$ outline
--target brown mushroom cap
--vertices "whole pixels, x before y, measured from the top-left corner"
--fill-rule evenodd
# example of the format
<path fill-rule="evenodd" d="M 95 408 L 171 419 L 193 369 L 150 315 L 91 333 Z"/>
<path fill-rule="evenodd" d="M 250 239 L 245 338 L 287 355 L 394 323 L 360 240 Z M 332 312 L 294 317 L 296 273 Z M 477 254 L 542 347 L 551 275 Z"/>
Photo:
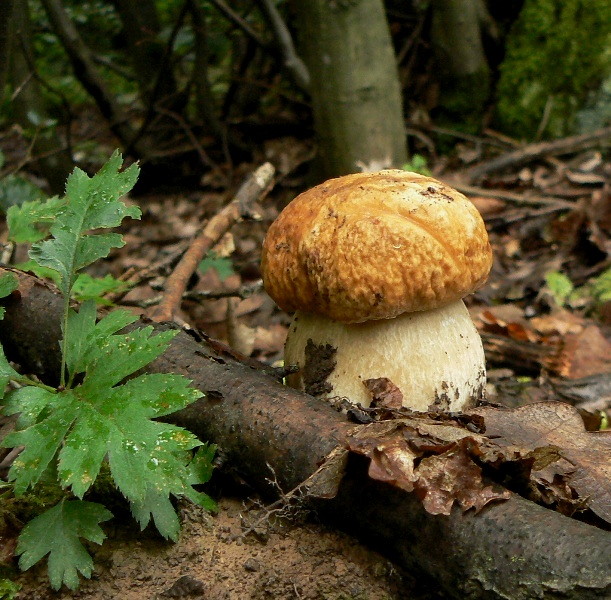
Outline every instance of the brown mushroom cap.
<path fill-rule="evenodd" d="M 297 196 L 281 213 L 270 227 L 263 245 L 262 274 L 266 290 L 282 309 L 289 312 L 299 310 L 322 315 L 334 320 L 349 323 L 392 318 L 402 313 L 429 310 L 458 300 L 484 284 L 492 264 L 492 253 L 483 221 L 478 211 L 468 199 L 457 191 L 430 177 L 399 170 L 386 170 L 375 173 L 360 173 L 329 180 Z"/>

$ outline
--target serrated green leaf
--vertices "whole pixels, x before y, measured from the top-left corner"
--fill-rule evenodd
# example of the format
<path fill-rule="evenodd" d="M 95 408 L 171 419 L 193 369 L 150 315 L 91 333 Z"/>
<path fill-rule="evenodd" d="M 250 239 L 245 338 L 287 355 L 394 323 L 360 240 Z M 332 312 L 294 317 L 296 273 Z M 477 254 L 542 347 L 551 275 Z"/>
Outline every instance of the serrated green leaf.
<path fill-rule="evenodd" d="M 36 242 L 43 239 L 47 236 L 50 227 L 57 217 L 59 212 L 66 204 L 66 199 L 55 196 L 45 201 L 37 200 L 22 203 L 20 206 L 14 205 L 9 208 L 7 212 L 7 223 L 9 230 L 9 239 L 17 243 L 30 242 Z"/>
<path fill-rule="evenodd" d="M 9 392 L 6 396 L 2 413 L 6 415 L 18 414 L 18 418 L 16 424 L 18 430 L 22 430 L 35 424 L 43 413 L 47 411 L 47 407 L 57 401 L 56 395 L 48 390 L 40 387 L 30 386 L 25 386 Z"/>
<path fill-rule="evenodd" d="M 111 249 L 123 245 L 122 236 L 114 233 L 84 235 L 92 229 L 117 227 L 125 217 L 139 218 L 140 210 L 136 207 L 128 207 L 118 199 L 129 191 L 135 183 L 138 175 L 138 168 L 136 164 L 121 172 L 122 156 L 116 151 L 106 164 L 91 178 L 77 167 L 69 177 L 66 186 L 67 206 L 57 217 L 50 230 L 52 238 L 33 245 L 29 256 L 40 265 L 56 270 L 60 275 L 60 289 L 65 297 L 70 294 L 77 271 L 98 259 L 107 256 Z"/>
<path fill-rule="evenodd" d="M 0 298 L 3 298 L 9 295 L 15 290 L 19 287 L 19 281 L 17 277 L 14 273 L 7 272 L 0 275 Z"/>
<path fill-rule="evenodd" d="M 130 403 L 139 403 L 142 407 L 143 414 L 150 418 L 156 418 L 167 415 L 182 409 L 192 403 L 203 395 L 200 391 L 190 386 L 190 380 L 178 374 L 147 374 L 129 380 L 118 389 L 123 400 Z"/>
<path fill-rule="evenodd" d="M 165 538 L 173 541 L 177 541 L 180 530 L 180 523 L 177 515 L 167 493 L 160 493 L 149 487 L 144 499 L 139 502 L 132 502 L 130 506 L 132 514 L 139 524 L 142 530 L 147 526 L 152 516 L 156 527 L 161 535 Z"/>
<path fill-rule="evenodd" d="M 556 303 L 560 306 L 564 305 L 567 299 L 572 292 L 574 288 L 573 284 L 565 274 L 553 271 L 546 274 L 545 278 L 547 286 L 552 294 Z"/>
<path fill-rule="evenodd" d="M 73 494 L 81 499 L 97 478 L 103 461 L 108 450 L 109 441 L 113 438 L 113 430 L 116 426 L 92 406 L 84 402 L 79 408 L 79 416 L 67 437 L 59 456 L 58 474 L 63 487 L 71 487 Z"/>
<path fill-rule="evenodd" d="M 216 271 L 221 281 L 225 281 L 229 277 L 235 273 L 232 261 L 226 257 L 217 257 L 216 252 L 210 251 L 206 257 L 199 263 L 198 269 L 204 274 L 210 267 Z"/>
<path fill-rule="evenodd" d="M 176 330 L 163 332 L 151 337 L 154 328 L 148 327 L 137 329 L 129 333 L 110 336 L 92 349 L 88 356 L 88 360 L 85 366 L 87 372 L 82 385 L 84 394 L 94 397 L 98 388 L 106 389 L 112 387 L 162 354 L 168 346 L 171 339 L 178 333 Z"/>
<path fill-rule="evenodd" d="M 22 570 L 26 570 L 48 555 L 48 573 L 52 588 L 58 590 L 62 584 L 73 590 L 79 585 L 79 572 L 89 579 L 93 570 L 93 560 L 79 539 L 82 538 L 100 545 L 106 536 L 98 524 L 112 518 L 112 513 L 99 504 L 80 500 L 71 501 L 62 501 L 28 523 L 19 536 L 16 554 L 20 556 L 19 565 Z"/>
<path fill-rule="evenodd" d="M 89 301 L 82 304 L 78 312 L 70 309 L 68 316 L 65 353 L 68 370 L 71 380 L 78 374 L 83 372 L 92 365 L 100 353 L 100 349 L 111 335 L 137 320 L 137 316 L 126 310 L 117 310 L 110 313 L 96 323 L 96 309 L 94 301 Z"/>
<path fill-rule="evenodd" d="M 82 273 L 77 276 L 72 289 L 72 297 L 81 303 L 87 300 L 95 300 L 97 304 L 101 304 L 107 306 L 112 306 L 112 303 L 104 298 L 105 294 L 122 292 L 130 288 L 132 284 L 122 281 L 116 279 L 110 275 L 100 278 L 95 278 L 86 273 Z"/>
<path fill-rule="evenodd" d="M 4 397 L 5 390 L 8 383 L 10 379 L 14 379 L 19 377 L 19 375 L 13 368 L 8 361 L 4 353 L 2 346 L 0 346 L 0 399 Z"/>
<path fill-rule="evenodd" d="M 6 387 L 10 379 L 17 377 L 20 375 L 12 368 L 5 355 L 2 347 L 0 344 L 0 399 L 3 398 Z M 15 274 L 8 272 L 1 275 L 0 278 L 0 298 L 6 297 L 9 295 L 19 287 L 19 281 Z M 0 305 L 0 319 L 3 319 L 5 312 L 5 308 Z"/>
<path fill-rule="evenodd" d="M 36 484 L 58 452 L 66 435 L 78 413 L 75 409 L 76 400 L 70 389 L 56 394 L 49 392 L 45 409 L 51 409 L 46 417 L 23 430 L 10 433 L 1 443 L 6 447 L 24 446 L 25 448 L 13 463 L 8 474 L 8 479 L 14 482 L 14 492 L 16 496 L 22 495 L 29 488 Z"/>
<path fill-rule="evenodd" d="M 0 276 L 0 299 L 6 297 L 19 287 L 19 282 L 15 274 L 7 272 Z M 5 312 L 5 308 L 0 305 L 0 320 L 3 319 Z"/>
<path fill-rule="evenodd" d="M 189 472 L 189 476 L 188 480 L 190 485 L 185 494 L 188 499 L 209 511 L 213 512 L 218 509 L 216 502 L 205 493 L 197 491 L 191 486 L 200 485 L 209 481 L 211 477 L 214 468 L 213 463 L 213 459 L 216 452 L 217 446 L 213 444 L 203 444 L 196 452 L 188 467 Z"/>
<path fill-rule="evenodd" d="M 27 261 L 15 264 L 14 268 L 27 272 L 31 272 L 38 277 L 49 279 L 58 286 L 60 282 L 60 275 L 56 270 L 38 265 L 34 260 L 31 259 Z"/>

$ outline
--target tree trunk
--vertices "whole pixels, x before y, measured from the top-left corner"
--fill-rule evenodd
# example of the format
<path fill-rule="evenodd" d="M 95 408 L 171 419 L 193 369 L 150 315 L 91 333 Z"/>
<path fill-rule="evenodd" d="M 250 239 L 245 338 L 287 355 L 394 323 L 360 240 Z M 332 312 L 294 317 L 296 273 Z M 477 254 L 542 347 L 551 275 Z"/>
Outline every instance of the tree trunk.
<path fill-rule="evenodd" d="M 9 74 L 9 59 L 10 51 L 11 31 L 13 8 L 16 0 L 4 0 L 0 5 L 0 103 L 4 100 L 5 89 Z"/>
<path fill-rule="evenodd" d="M 433 0 L 432 7 L 431 38 L 436 60 L 437 73 L 440 83 L 440 89 L 438 105 L 440 120 L 461 123 L 461 128 L 476 131 L 480 128 L 482 115 L 490 93 L 490 71 L 485 55 L 481 36 L 482 12 L 486 10 L 482 0 Z"/>
<path fill-rule="evenodd" d="M 363 170 L 376 170 L 386 167 L 401 167 L 407 160 L 406 140 L 400 88 L 395 58 L 382 0 L 358 0 L 344 1 L 314 0 L 307 2 L 295 0 L 293 4 L 297 18 L 299 40 L 305 61 L 310 73 L 310 90 L 313 106 L 315 129 L 318 136 L 321 177 L 331 177 Z"/>
<path fill-rule="evenodd" d="M 158 37 L 160 28 L 155 4 L 153 0 L 113 0 L 116 9 L 120 16 L 130 58 L 134 67 L 134 72 L 139 83 L 142 97 L 145 103 L 152 102 L 173 95 L 176 91 L 176 84 L 167 60 L 164 66 L 164 45 Z M 152 98 L 153 92 L 157 98 Z"/>
<path fill-rule="evenodd" d="M 10 76 L 13 90 L 17 91 L 12 102 L 12 107 L 16 121 L 28 132 L 33 132 L 33 138 L 31 152 L 35 160 L 33 164 L 46 180 L 52 193 L 63 193 L 66 178 L 74 166 L 73 161 L 65 141 L 60 139 L 55 126 L 44 126 L 45 121 L 50 120 L 48 109 L 35 72 L 34 54 L 32 48 L 32 36 L 28 5 L 26 1 L 18 1 L 13 4 L 12 20 L 2 26 L 8 28 L 8 37 L 4 39 L 4 46 L 10 61 Z M 6 70 L 7 62 L 3 61 L 2 71 Z M 6 10 L 11 3 L 1 9 Z"/>
<path fill-rule="evenodd" d="M 368 478 L 364 459 L 352 458 L 335 499 L 318 501 L 318 514 L 332 524 L 341 525 L 362 540 L 368 541 L 403 567 L 433 577 L 445 590 L 448 598 L 470 598 L 516 600 L 548 599 L 583 600 L 608 597 L 611 592 L 611 534 L 514 496 L 506 502 L 486 506 L 478 515 L 454 509 L 449 517 L 426 514 L 417 497 Z M 327 404 L 281 385 L 262 370 L 237 362 L 211 344 L 197 342 L 184 331 L 175 337 L 167 352 L 146 369 L 153 372 L 176 372 L 187 376 L 208 396 L 170 417 L 172 421 L 219 445 L 227 465 L 261 491 L 270 493 L 269 479 L 275 478 L 284 490 L 292 489 L 310 476 L 333 449 L 342 445 L 342 440 L 355 427 Z M 0 325 L 0 339 L 8 356 L 47 379 L 58 370 L 61 302 L 56 290 L 32 276 L 19 273 L 20 291 L 3 300 L 7 313 Z M 171 326 L 154 325 L 158 331 Z"/>

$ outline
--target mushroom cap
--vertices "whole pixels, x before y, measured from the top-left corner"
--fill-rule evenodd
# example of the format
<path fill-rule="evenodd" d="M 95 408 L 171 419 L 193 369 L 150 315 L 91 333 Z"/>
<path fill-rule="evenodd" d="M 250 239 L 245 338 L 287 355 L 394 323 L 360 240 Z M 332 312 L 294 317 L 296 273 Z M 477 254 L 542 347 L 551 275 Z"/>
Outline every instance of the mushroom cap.
<path fill-rule="evenodd" d="M 288 312 L 299 310 L 324 316 L 344 323 L 393 318 L 402 313 L 429 310 L 457 300 L 474 291 L 484 283 L 491 268 L 492 254 L 483 220 L 474 205 L 462 194 L 433 178 L 401 170 L 385 170 L 380 172 L 352 174 L 329 180 L 301 194 L 289 203 L 269 228 L 263 246 L 261 268 L 265 289 L 281 308 Z"/>

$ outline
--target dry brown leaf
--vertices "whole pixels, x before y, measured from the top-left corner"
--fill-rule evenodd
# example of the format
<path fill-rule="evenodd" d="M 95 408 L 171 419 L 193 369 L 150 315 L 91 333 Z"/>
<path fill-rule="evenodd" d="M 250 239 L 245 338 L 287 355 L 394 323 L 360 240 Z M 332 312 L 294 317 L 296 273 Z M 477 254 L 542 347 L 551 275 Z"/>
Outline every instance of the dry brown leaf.
<path fill-rule="evenodd" d="M 581 378 L 601 373 L 611 373 L 611 344 L 602 334 L 599 327 L 593 324 L 588 326 L 582 331 L 576 334 L 567 334 L 564 339 L 564 345 L 558 358 L 558 366 L 557 371 L 559 375 L 569 378 Z"/>
<path fill-rule="evenodd" d="M 585 325 L 585 319 L 578 315 L 563 308 L 555 307 L 551 313 L 534 317 L 529 321 L 538 333 L 547 336 L 557 334 L 563 336 L 569 333 L 578 333 L 582 331 Z"/>
<path fill-rule="evenodd" d="M 372 396 L 371 406 L 380 408 L 395 409 L 400 409 L 403 404 L 403 395 L 400 389 L 389 379 L 385 377 L 364 380 L 363 383 Z"/>
<path fill-rule="evenodd" d="M 414 418 L 382 422 L 364 426 L 348 440 L 348 447 L 350 451 L 367 456 L 371 460 L 368 473 L 373 479 L 385 482 L 406 491 L 416 490 L 426 510 L 432 514 L 449 514 L 455 501 L 466 511 L 471 508 L 478 510 L 490 502 L 509 498 L 508 490 L 495 490 L 483 482 L 481 469 L 473 460 L 474 455 L 480 457 L 487 453 L 479 446 L 494 446 L 483 436 L 471 432 L 456 424 L 442 424 L 423 414 Z"/>
<path fill-rule="evenodd" d="M 474 463 L 470 455 L 468 438 L 464 438 L 451 449 L 440 455 L 434 455 L 423 459 L 420 463 L 417 470 L 418 477 L 415 485 L 417 494 L 421 497 L 425 509 L 431 514 L 449 514 L 455 500 L 464 511 L 474 507 L 477 512 L 489 502 L 509 498 L 508 490 L 496 491 L 490 486 L 483 485 L 481 468 Z"/>
<path fill-rule="evenodd" d="M 501 316 L 503 313 L 501 305 L 481 312 L 480 317 L 483 327 L 486 332 L 507 336 L 514 340 L 521 341 L 536 342 L 540 341 L 540 337 L 535 332 L 528 328 L 528 322 L 523 319 L 521 315 L 516 315 L 515 320 L 510 320 Z M 517 312 L 511 309 L 508 309 L 504 312 Z M 508 307 L 514 305 L 504 305 Z"/>
<path fill-rule="evenodd" d="M 604 520 L 611 523 L 611 431 L 587 432 L 578 411 L 570 405 L 558 402 L 543 402 L 514 409 L 501 410 L 493 407 L 476 408 L 471 413 L 483 416 L 486 429 L 485 434 L 501 446 L 517 447 L 523 455 L 541 448 L 552 448 L 558 459 L 547 464 L 538 471 L 534 469 L 537 464 L 536 459 L 533 466 L 533 478 L 541 482 L 552 482 L 558 477 L 565 480 L 587 507 Z"/>

